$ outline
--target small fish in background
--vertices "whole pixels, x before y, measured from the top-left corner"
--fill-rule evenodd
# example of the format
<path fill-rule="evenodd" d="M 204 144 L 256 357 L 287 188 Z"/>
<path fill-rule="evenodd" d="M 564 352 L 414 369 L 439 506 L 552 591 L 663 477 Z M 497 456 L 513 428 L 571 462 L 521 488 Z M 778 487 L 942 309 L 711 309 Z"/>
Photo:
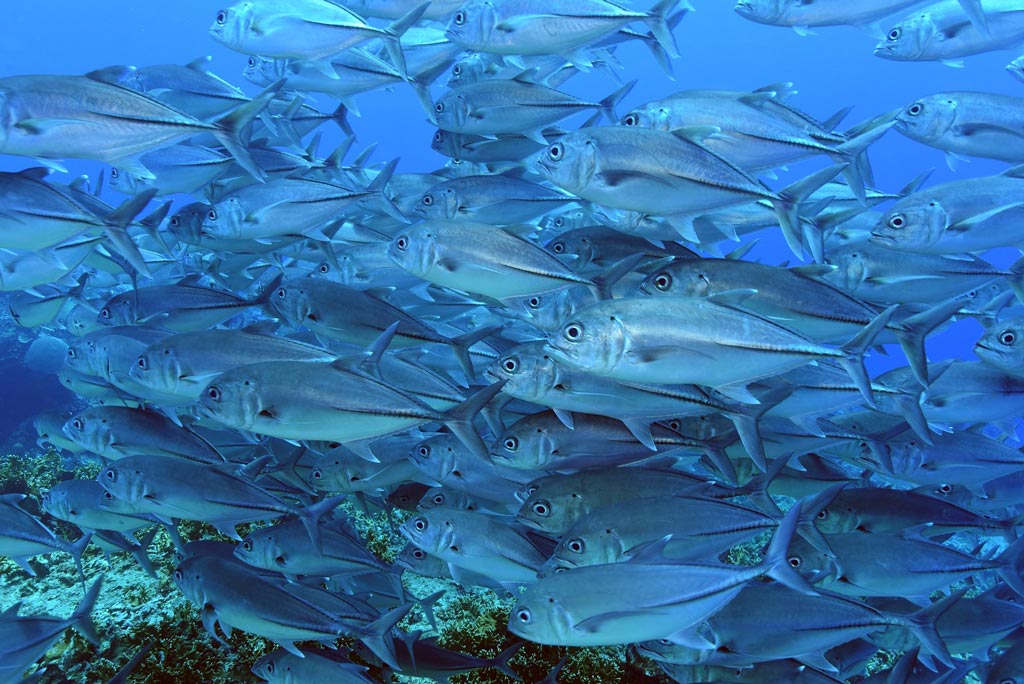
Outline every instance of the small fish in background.
<path fill-rule="evenodd" d="M 70 576 L 85 578 L 70 618 L 33 617 L 17 603 L 0 614 L 0 684 L 53 677 L 54 665 L 32 667 L 68 627 L 130 645 L 111 684 L 172 666 L 191 623 L 165 628 L 159 644 L 135 642 L 137 611 L 102 612 L 92 542 L 109 558 L 103 599 L 124 590 L 125 566 L 144 601 L 204 627 L 211 640 L 187 644 L 223 677 L 295 684 L 498 676 L 526 680 L 815 682 L 906 681 L 1013 681 L 1020 668 L 1024 476 L 1019 420 L 1024 414 L 1022 207 L 1022 99 L 913 62 L 992 67 L 982 54 L 1024 45 L 1024 8 L 1018 0 L 739 0 L 733 10 L 669 0 L 629 6 L 601 0 L 401 0 L 243 0 L 212 11 L 207 40 L 245 56 L 242 73 L 227 76 L 204 57 L 185 64 L 117 64 L 84 74 L 0 77 L 0 151 L 27 168 L 0 173 L 0 278 L 27 367 L 55 375 L 75 396 L 73 407 L 36 416 L 36 434 L 74 468 L 32 501 L 17 478 L 0 499 L 0 554 L 14 560 L 0 580 L 45 598 Z M 862 51 L 883 106 L 856 101 L 850 56 L 833 48 L 831 30 L 852 25 L 872 35 Z M 798 96 L 798 73 L 767 73 L 785 61 L 791 39 L 828 70 L 830 89 Z M 740 83 L 719 79 L 713 65 L 731 60 L 733 33 L 761 49 Z M 72 641 L 66 678 L 93 682 L 100 656 Z M 276 644 L 223 664 L 234 630 Z M 715 52 L 693 50 L 704 11 L 735 21 L 714 26 Z M 72 178 L 59 174 L 62 159 L 104 163 L 103 174 Z M 942 151 L 948 164 L 931 179 L 920 144 Z M 178 593 L 159 593 L 150 579 L 171 576 Z M 920 95 L 903 86 L 939 73 Z M 1024 81 L 1020 57 L 1006 68 Z M 402 147 L 380 160 L 383 141 Z"/>

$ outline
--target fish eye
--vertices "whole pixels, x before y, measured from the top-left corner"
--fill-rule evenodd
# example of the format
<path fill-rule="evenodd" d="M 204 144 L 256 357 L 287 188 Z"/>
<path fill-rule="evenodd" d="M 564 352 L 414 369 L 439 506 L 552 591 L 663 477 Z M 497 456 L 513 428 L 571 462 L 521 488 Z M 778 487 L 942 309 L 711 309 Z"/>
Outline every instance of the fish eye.
<path fill-rule="evenodd" d="M 887 35 L 888 40 L 893 41 L 899 40 L 902 34 L 902 28 L 897 27 L 890 30 Z"/>
<path fill-rule="evenodd" d="M 284 288 L 278 288 L 275 293 L 278 298 L 281 299 L 285 299 L 287 295 L 287 290 Z"/>
<path fill-rule="evenodd" d="M 118 170 L 116 167 L 112 167 L 110 173 L 112 179 L 114 179 L 118 178 L 119 174 Z"/>
<path fill-rule="evenodd" d="M 791 567 L 795 568 L 799 568 L 802 563 L 802 559 L 798 556 L 790 556 L 787 561 Z"/>
<path fill-rule="evenodd" d="M 887 222 L 888 226 L 894 229 L 902 229 L 906 224 L 906 220 L 903 214 L 898 213 L 891 216 Z"/>
<path fill-rule="evenodd" d="M 554 224 L 556 228 L 561 228 L 565 223 L 565 219 L 562 217 L 558 217 L 554 219 Z"/>
<path fill-rule="evenodd" d="M 907 113 L 911 116 L 917 116 L 923 112 L 924 106 L 918 102 L 913 104 L 908 108 Z"/>
<path fill-rule="evenodd" d="M 444 494 L 439 493 L 434 496 L 432 500 L 434 504 L 439 506 L 445 504 L 446 498 Z"/>
<path fill-rule="evenodd" d="M 398 238 L 395 242 L 396 247 L 400 250 L 405 251 L 409 245 L 409 241 L 407 237 L 403 235 Z"/>
<path fill-rule="evenodd" d="M 438 113 L 443 113 L 445 108 L 443 102 L 437 102 L 434 106 L 435 112 Z"/>
<path fill-rule="evenodd" d="M 216 221 L 217 219 L 217 213 L 215 209 L 210 209 L 207 213 L 207 219 L 211 221 Z"/>
<path fill-rule="evenodd" d="M 547 154 L 549 159 L 553 161 L 559 161 L 563 156 L 564 149 L 562 143 L 555 143 L 548 148 Z"/>
<path fill-rule="evenodd" d="M 631 113 L 626 116 L 623 120 L 623 124 L 630 127 L 637 126 L 639 123 L 638 118 L 636 114 Z"/>
<path fill-rule="evenodd" d="M 430 448 L 426 445 L 422 445 L 418 447 L 417 451 L 420 457 L 425 457 L 429 456 L 430 452 Z"/>
<path fill-rule="evenodd" d="M 952 492 L 953 488 L 950 484 L 942 484 L 938 487 L 938 491 L 944 494 L 948 494 Z"/>
<path fill-rule="evenodd" d="M 315 469 L 311 471 L 311 477 L 316 480 L 318 480 L 322 479 L 323 475 L 322 471 L 319 469 Z"/>
<path fill-rule="evenodd" d="M 514 357 L 507 357 L 502 363 L 502 367 L 506 372 L 511 373 L 516 373 L 519 369 L 519 364 L 518 360 Z"/>
<path fill-rule="evenodd" d="M 103 495 L 102 495 L 104 499 L 108 501 L 112 501 L 114 500 L 114 496 L 109 492 L 104 490 Z"/>
<path fill-rule="evenodd" d="M 72 359 L 76 359 L 77 357 L 77 351 L 72 347 L 70 348 L 69 348 L 67 353 L 68 357 Z"/>
<path fill-rule="evenodd" d="M 566 546 L 571 552 L 579 554 L 583 553 L 585 546 L 583 540 L 578 538 L 573 538 L 567 542 Z"/>
<path fill-rule="evenodd" d="M 550 514 L 550 508 L 549 504 L 545 501 L 539 500 L 532 505 L 531 509 L 536 516 L 544 517 L 548 517 Z"/>
<path fill-rule="evenodd" d="M 179 582 L 183 581 L 183 573 L 179 570 L 175 569 L 173 576 L 174 577 L 174 581 Z"/>
<path fill-rule="evenodd" d="M 325 263 L 320 265 L 317 269 L 319 273 L 323 274 L 327 274 L 330 270 L 330 266 Z"/>
<path fill-rule="evenodd" d="M 81 418 L 76 417 L 72 421 L 72 427 L 77 430 L 81 430 L 83 427 L 83 422 Z"/>
<path fill-rule="evenodd" d="M 464 25 L 466 18 L 465 12 L 460 10 L 455 13 L 454 18 L 454 23 L 459 26 Z"/>
<path fill-rule="evenodd" d="M 523 624 L 529 624 L 532 620 L 532 615 L 530 611 L 526 608 L 522 608 L 516 612 L 516 617 L 519 622 Z"/>
<path fill-rule="evenodd" d="M 177 215 L 173 215 L 175 216 L 172 216 L 169 222 L 172 227 L 178 227 L 180 224 L 180 219 Z"/>
<path fill-rule="evenodd" d="M 1015 343 L 1016 337 L 1014 333 L 1010 330 L 1005 330 L 1000 333 L 998 338 L 1000 343 L 1006 346 L 1011 346 Z"/>
<path fill-rule="evenodd" d="M 829 515 L 829 513 L 827 509 L 822 509 L 822 510 L 818 512 L 816 517 L 820 520 L 824 520 L 828 519 Z"/>
<path fill-rule="evenodd" d="M 428 523 L 426 519 L 421 517 L 417 517 L 417 518 L 413 520 L 413 526 L 416 530 L 421 532 L 426 530 L 428 527 Z"/>
<path fill-rule="evenodd" d="M 137 360 L 137 367 L 143 370 L 147 370 L 149 368 L 148 357 L 145 355 L 141 355 Z"/>
<path fill-rule="evenodd" d="M 112 468 L 108 468 L 104 471 L 103 475 L 106 480 L 112 482 L 117 482 L 117 473 L 116 469 Z"/>
<path fill-rule="evenodd" d="M 583 335 L 583 326 L 579 323 L 570 323 L 564 328 L 563 335 L 568 341 L 573 342 L 579 341 Z"/>
<path fill-rule="evenodd" d="M 563 254 L 566 250 L 565 242 L 559 241 L 552 244 L 550 248 L 553 252 L 557 254 Z M 560 218 L 556 219 L 556 223 L 561 220 Z"/>
<path fill-rule="evenodd" d="M 275 670 L 275 666 L 273 662 L 267 662 L 266 665 L 266 670 L 268 674 L 273 674 Z"/>
<path fill-rule="evenodd" d="M 415 559 L 422 560 L 426 556 L 425 552 L 420 549 L 414 549 L 411 554 Z"/>
<path fill-rule="evenodd" d="M 214 401 L 219 401 L 222 397 L 222 393 L 220 389 L 216 386 L 212 386 L 207 389 L 206 393 L 209 398 Z"/>
<path fill-rule="evenodd" d="M 247 552 L 251 552 L 253 547 L 251 541 L 247 540 L 245 540 L 242 544 L 242 546 L 243 550 Z"/>
<path fill-rule="evenodd" d="M 433 138 L 435 143 L 441 143 L 443 140 L 443 135 L 442 131 L 439 130 L 435 132 L 434 138 Z"/>
<path fill-rule="evenodd" d="M 517 437 L 512 436 L 505 439 L 502 444 L 503 448 L 509 451 L 516 451 L 519 446 L 519 441 Z"/>
<path fill-rule="evenodd" d="M 100 316 L 105 319 L 110 319 L 111 316 L 110 311 L 108 307 L 104 307 L 100 312 Z"/>
<path fill-rule="evenodd" d="M 248 65 L 251 69 L 256 67 L 256 61 L 255 57 L 250 56 L 248 60 Z"/>
<path fill-rule="evenodd" d="M 540 297 L 534 296 L 528 299 L 527 303 L 530 308 L 536 309 L 540 308 L 541 302 Z"/>
<path fill-rule="evenodd" d="M 669 290 L 672 284 L 672 277 L 667 273 L 659 273 L 653 280 L 654 287 L 658 290 L 664 292 Z"/>
<path fill-rule="evenodd" d="M 462 75 L 463 68 L 461 64 L 457 64 L 453 67 L 452 71 L 453 75 L 457 77 Z"/>
<path fill-rule="evenodd" d="M 427 194 L 423 196 L 422 200 L 421 200 L 423 204 L 427 206 L 431 206 L 432 205 L 434 201 L 432 195 L 428 194 Z"/>

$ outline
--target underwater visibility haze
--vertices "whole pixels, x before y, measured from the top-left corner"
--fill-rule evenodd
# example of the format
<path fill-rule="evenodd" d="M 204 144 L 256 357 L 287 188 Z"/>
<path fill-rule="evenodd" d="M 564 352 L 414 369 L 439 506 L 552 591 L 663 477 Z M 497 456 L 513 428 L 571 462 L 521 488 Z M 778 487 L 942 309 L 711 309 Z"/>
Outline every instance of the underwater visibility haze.
<path fill-rule="evenodd" d="M 0 683 L 100 683 L 669 682 L 1010 684 L 1024 682 L 1024 460 L 1019 433 L 1024 395 L 1024 0 L 634 0 L 276 0 L 70 3 L 42 0 L 5 12 L 0 59 Z"/>

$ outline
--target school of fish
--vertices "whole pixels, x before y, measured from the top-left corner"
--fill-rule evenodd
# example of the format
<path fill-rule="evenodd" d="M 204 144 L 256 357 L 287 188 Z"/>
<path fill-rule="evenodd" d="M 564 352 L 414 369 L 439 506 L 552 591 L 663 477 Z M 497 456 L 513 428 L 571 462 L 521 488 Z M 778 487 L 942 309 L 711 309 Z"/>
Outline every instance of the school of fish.
<path fill-rule="evenodd" d="M 25 159 L 24 171 L 0 174 L 0 287 L 17 324 L 62 333 L 70 345 L 58 378 L 87 406 L 73 415 L 39 415 L 40 441 L 103 459 L 98 479 L 64 481 L 44 494 L 43 511 L 83 530 L 70 540 L 24 508 L 23 493 L 0 496 L 0 552 L 31 572 L 29 557 L 60 552 L 78 561 L 90 544 L 131 553 L 148 573 L 170 573 L 215 640 L 237 629 L 277 644 L 251 671 L 267 683 L 377 682 L 364 663 L 445 683 L 451 675 L 489 666 L 513 677 L 523 641 L 562 647 L 617 646 L 655 661 L 668 682 L 779 682 L 1024 683 L 1023 456 L 1015 429 L 1024 407 L 1024 260 L 1001 267 L 985 259 L 989 251 L 1024 246 L 1024 99 L 981 92 L 937 92 L 845 129 L 841 112 L 821 121 L 791 104 L 792 83 L 772 84 L 754 91 L 683 90 L 625 111 L 633 75 L 617 73 L 616 47 L 639 40 L 652 67 L 671 71 L 691 7 L 683 0 L 630 8 L 607 0 L 243 0 L 211 16 L 210 37 L 247 58 L 251 98 L 207 64 L 114 66 L 85 74 L 0 77 L 0 153 Z M 734 10 L 746 20 L 805 32 L 850 24 L 878 33 L 881 59 L 951 63 L 1024 42 L 1024 1 L 1009 0 L 738 0 Z M 452 651 L 396 626 L 415 605 L 429 613 L 433 600 L 403 588 L 403 572 L 444 578 L 513 597 L 505 651 L 493 658 Z M 438 132 L 423 143 L 453 162 L 429 175 L 355 156 L 348 119 L 361 92 L 409 87 Z M 83 599 L 68 618 L 0 613 L 0 684 L 18 683 L 69 626 L 97 642 L 93 611 L 103 577 L 82 577 Z M 896 191 L 875 188 L 868 152 L 896 134 L 960 157 L 1002 160 L 1004 173 L 929 185 L 925 173 Z M 367 510 L 398 510 L 407 546 L 394 564 L 375 557 L 339 505 L 348 498 Z M 970 361 L 928 362 L 927 338 L 968 318 L 986 326 Z M 107 203 L 95 182 L 60 175 L 65 158 L 100 161 L 120 202 Z M 594 70 L 615 75 L 601 100 L 571 95 L 573 75 Z M 145 549 L 162 528 L 179 548 L 177 568 L 152 567 Z M 748 256 L 758 238 L 787 244 L 796 265 L 773 266 Z M 863 359 L 884 345 L 906 363 L 872 378 Z M 208 524 L 231 542 L 180 538 L 181 519 Z M 785 184 L 771 182 L 776 170 L 808 158 L 818 167 Z M 318 147 L 324 125 L 350 135 L 324 157 Z M 899 657 L 869 677 L 866 666 L 881 648 Z M 344 635 L 360 643 L 358 663 L 334 645 Z M 114 679 L 126 682 L 151 643 Z M 1006 67 L 1024 80 L 1024 57 Z M 262 522 L 242 539 L 235 526 Z"/>

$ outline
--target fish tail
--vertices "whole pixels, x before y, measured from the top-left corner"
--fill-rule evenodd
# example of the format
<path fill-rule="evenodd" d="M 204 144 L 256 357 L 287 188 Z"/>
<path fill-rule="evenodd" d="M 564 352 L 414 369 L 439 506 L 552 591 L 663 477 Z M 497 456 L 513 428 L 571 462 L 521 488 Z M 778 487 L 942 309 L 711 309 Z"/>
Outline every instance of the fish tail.
<path fill-rule="evenodd" d="M 1009 274 L 1005 276 L 1006 279 L 1017 298 L 1019 302 L 1024 303 L 1024 257 L 1021 257 L 1010 266 L 1009 270 Z"/>
<path fill-rule="evenodd" d="M 894 121 L 889 121 L 880 125 L 873 127 L 837 146 L 829 155 L 837 162 L 848 164 L 843 170 L 843 175 L 860 204 L 866 204 L 866 194 L 865 185 L 872 177 L 866 154 L 867 148 L 881 137 L 894 125 Z"/>
<path fill-rule="evenodd" d="M 367 187 L 366 191 L 377 209 L 397 220 L 407 223 L 408 219 L 385 192 L 387 185 L 390 181 L 399 162 L 399 158 L 394 158 L 384 167 Z"/>
<path fill-rule="evenodd" d="M 920 643 L 923 651 L 947 665 L 952 666 L 953 662 L 948 649 L 936 629 L 935 622 L 966 593 L 967 588 L 965 587 L 934 603 L 906 617 L 904 625 Z"/>
<path fill-rule="evenodd" d="M 929 381 L 928 364 L 924 346 L 925 338 L 939 326 L 944 323 L 957 311 L 961 308 L 961 302 L 956 298 L 933 306 L 925 311 L 902 320 L 895 331 L 895 335 L 908 361 L 910 367 L 915 377 L 922 387 L 928 387 Z"/>
<path fill-rule="evenodd" d="M 428 622 L 430 623 L 433 629 L 437 630 L 436 619 L 433 608 L 437 600 L 444 596 L 447 591 L 441 590 L 423 598 L 416 599 L 416 603 L 420 608 Z M 399 589 L 402 589 L 401 578 L 401 571 L 394 575 Z"/>
<path fill-rule="evenodd" d="M 135 217 L 144 209 L 149 202 L 156 194 L 157 190 L 150 189 L 127 200 L 105 217 L 104 222 L 107 226 L 119 228 L 123 228 L 130 224 Z"/>
<path fill-rule="evenodd" d="M 845 356 L 837 361 L 844 368 L 867 402 L 873 409 L 876 405 L 871 387 L 871 382 L 864 364 L 864 354 L 873 345 L 875 340 L 888 323 L 898 306 L 894 305 L 879 314 L 849 341 L 841 348 Z"/>
<path fill-rule="evenodd" d="M 456 356 L 461 368 L 466 375 L 468 385 L 472 384 L 476 376 L 472 363 L 469 352 L 470 347 L 489 336 L 501 328 L 501 326 L 485 326 L 450 339 L 450 344 L 453 352 Z"/>
<path fill-rule="evenodd" d="M 399 38 L 412 27 L 420 18 L 429 6 L 429 1 L 411 10 L 388 26 L 384 30 L 387 35 L 381 38 L 392 63 L 404 79 L 408 79 L 406 63 Z"/>
<path fill-rule="evenodd" d="M 750 458 L 762 473 L 767 472 L 767 464 L 762 437 L 760 433 L 759 420 L 763 415 L 786 399 L 792 392 L 791 387 L 774 391 L 760 399 L 760 403 L 755 405 L 741 404 L 737 403 L 730 406 L 726 415 L 733 423 L 742 444 Z"/>
<path fill-rule="evenodd" d="M 681 8 L 681 16 L 674 18 L 676 23 L 686 14 L 694 10 L 687 0 L 659 0 L 648 12 L 644 20 L 656 40 L 672 59 L 679 57 L 678 46 L 669 25 L 668 18 L 677 8 Z"/>
<path fill-rule="evenodd" d="M 389 611 L 373 622 L 362 628 L 358 632 L 360 640 L 382 661 L 396 671 L 401 671 L 394 648 L 394 640 L 391 635 L 391 631 L 411 609 L 412 604 L 405 604 Z"/>
<path fill-rule="evenodd" d="M 1024 536 L 1017 539 L 1006 548 L 995 560 L 1002 564 L 997 573 L 1011 589 L 1020 596 L 1024 598 L 1024 582 L 1019 565 L 1021 556 L 1024 552 Z"/>
<path fill-rule="evenodd" d="M 250 101 L 241 105 L 218 118 L 214 121 L 216 127 L 213 133 L 218 140 L 232 155 L 238 164 L 259 181 L 266 181 L 266 173 L 256 163 L 252 157 L 246 145 L 241 139 L 241 134 L 254 118 L 262 112 L 284 85 L 286 79 L 280 79 L 271 85 Z"/>
<path fill-rule="evenodd" d="M 132 548 L 131 553 L 145 573 L 151 577 L 156 578 L 156 574 L 149 556 L 148 550 L 160 528 L 155 526 L 142 538 L 137 547 Z"/>
<path fill-rule="evenodd" d="M 800 206 L 810 195 L 835 177 L 842 169 L 843 165 L 835 165 L 818 171 L 787 186 L 779 192 L 777 198 L 772 200 L 772 204 L 782 229 L 784 238 L 792 251 L 798 257 L 803 255 L 803 242 L 799 228 L 801 224 L 800 213 Z M 812 256 L 815 249 L 812 245 Z"/>
<path fill-rule="evenodd" d="M 269 302 L 271 297 L 275 290 L 277 290 L 284 278 L 284 274 L 282 273 L 276 276 L 267 286 L 263 288 L 262 292 L 250 302 L 252 306 L 266 306 Z"/>
<path fill-rule="evenodd" d="M 798 502 L 786 513 L 769 545 L 764 563 L 765 573 L 773 579 L 796 591 L 806 594 L 817 594 L 814 590 L 800 574 L 788 562 L 788 549 L 802 514 L 802 502 Z"/>
<path fill-rule="evenodd" d="M 342 494 L 322 501 L 299 510 L 299 517 L 311 540 L 318 553 L 322 550 L 322 536 L 320 526 L 320 521 L 323 516 L 332 511 L 346 499 L 347 495 Z"/>
<path fill-rule="evenodd" d="M 520 641 L 506 648 L 491 660 L 490 665 L 501 672 L 517 681 L 521 680 L 520 676 L 513 670 L 509 667 L 508 663 L 519 651 L 522 647 L 526 645 L 526 641 Z"/>
<path fill-rule="evenodd" d="M 87 548 L 93 536 L 91 532 L 86 532 L 76 541 L 70 544 L 68 550 L 74 560 L 84 587 L 85 578 L 82 563 L 82 556 Z"/>
<path fill-rule="evenodd" d="M 598 102 L 598 109 L 611 123 L 618 123 L 618 118 L 615 109 L 616 105 L 630 92 L 637 82 L 636 80 L 632 80 L 619 88 Z"/>
<path fill-rule="evenodd" d="M 501 389 L 508 380 L 501 380 L 480 390 L 455 407 L 444 414 L 444 423 L 459 440 L 477 456 L 485 462 L 489 462 L 488 450 L 472 422 L 473 418 Z"/>
<path fill-rule="evenodd" d="M 104 576 L 100 576 L 90 587 L 70 618 L 71 623 L 79 633 L 94 645 L 99 645 L 99 638 L 96 627 L 91 617 L 93 611 L 102 586 Z"/>

